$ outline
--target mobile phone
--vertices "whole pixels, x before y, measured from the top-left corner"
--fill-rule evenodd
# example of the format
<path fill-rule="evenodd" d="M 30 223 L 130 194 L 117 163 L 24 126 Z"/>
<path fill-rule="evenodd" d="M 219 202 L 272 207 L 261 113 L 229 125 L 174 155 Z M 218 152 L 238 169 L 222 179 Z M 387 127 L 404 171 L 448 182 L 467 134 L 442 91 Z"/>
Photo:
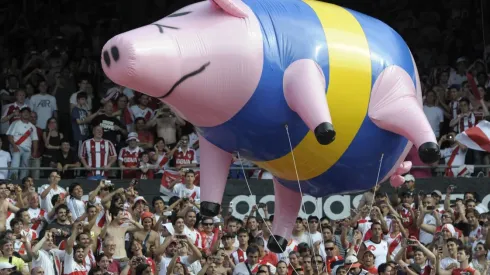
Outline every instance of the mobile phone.
<path fill-rule="evenodd" d="M 176 235 L 176 238 L 179 239 L 186 239 L 186 236 L 184 235 Z"/>
<path fill-rule="evenodd" d="M 433 210 L 436 208 L 433 206 L 427 206 L 427 208 L 425 209 L 429 210 Z"/>
<path fill-rule="evenodd" d="M 171 211 L 165 211 L 163 214 L 168 217 L 171 216 L 172 216 L 173 212 Z"/>
<path fill-rule="evenodd" d="M 407 239 L 407 245 L 415 245 L 418 243 L 416 241 L 411 239 Z"/>
<path fill-rule="evenodd" d="M 266 206 L 266 204 L 264 203 L 259 203 L 257 207 L 260 208 L 265 208 Z"/>
<path fill-rule="evenodd" d="M 453 191 L 458 187 L 454 185 L 449 185 L 449 190 L 450 188 L 451 192 Z"/>

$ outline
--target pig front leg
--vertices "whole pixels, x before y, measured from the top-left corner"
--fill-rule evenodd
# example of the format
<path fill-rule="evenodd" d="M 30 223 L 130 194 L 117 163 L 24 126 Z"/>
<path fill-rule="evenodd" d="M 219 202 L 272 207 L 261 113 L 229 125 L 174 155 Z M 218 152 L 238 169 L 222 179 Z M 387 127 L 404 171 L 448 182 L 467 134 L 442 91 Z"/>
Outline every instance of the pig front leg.
<path fill-rule="evenodd" d="M 440 159 L 440 151 L 433 131 L 423 111 L 421 104 L 417 101 L 416 88 L 411 78 L 405 70 L 398 66 L 389 66 L 379 76 L 374 85 L 369 106 L 368 114 L 371 119 L 378 127 L 405 137 L 413 143 L 418 149 L 418 153 L 420 158 L 424 163 L 429 164 L 436 162 Z"/>
<path fill-rule="evenodd" d="M 275 199 L 274 212 L 274 220 L 273 220 L 271 236 L 268 241 L 267 247 L 274 253 L 283 253 L 288 245 L 288 241 L 290 238 L 298 216 L 302 201 L 302 197 L 300 193 L 287 188 L 280 184 L 274 176 L 273 182 L 274 182 Z"/>
<path fill-rule="evenodd" d="M 294 62 L 285 70 L 283 82 L 285 99 L 289 107 L 298 114 L 311 131 L 313 131 L 318 142 L 323 145 L 328 145 L 334 141 L 336 133 L 333 127 L 330 113 L 326 98 L 325 92 L 326 88 L 325 77 L 321 68 L 317 63 L 312 60 L 307 59 L 303 59 Z"/>
<path fill-rule="evenodd" d="M 218 215 L 220 211 L 220 207 L 222 200 L 232 159 L 232 154 L 224 151 L 212 144 L 203 137 L 199 136 L 201 170 L 200 168 L 200 189 L 201 198 L 200 211 L 203 216 L 213 217 Z"/>

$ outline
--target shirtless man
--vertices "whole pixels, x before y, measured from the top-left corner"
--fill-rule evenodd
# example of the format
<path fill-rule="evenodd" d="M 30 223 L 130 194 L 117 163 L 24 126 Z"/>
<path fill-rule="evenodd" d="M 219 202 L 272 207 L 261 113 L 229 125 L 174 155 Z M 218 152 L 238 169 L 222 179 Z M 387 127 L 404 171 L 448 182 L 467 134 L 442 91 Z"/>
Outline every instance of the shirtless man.
<path fill-rule="evenodd" d="M 140 243 L 142 247 L 142 253 L 148 257 L 151 257 L 154 250 L 160 243 L 160 239 L 159 235 L 156 231 L 152 230 L 153 222 L 153 217 L 152 213 L 148 212 L 143 212 L 141 215 L 141 222 L 144 228 L 143 230 L 134 233 L 134 239 Z"/>
<path fill-rule="evenodd" d="M 15 214 L 19 209 L 19 208 L 15 206 L 10 202 L 9 201 L 7 192 L 6 185 L 5 183 L 0 183 L 0 232 L 2 232 L 6 231 L 6 223 L 8 216 L 8 211 L 14 212 Z"/>
<path fill-rule="evenodd" d="M 174 148 L 177 143 L 177 128 L 185 125 L 185 121 L 181 118 L 172 112 L 168 106 L 165 106 L 157 110 L 155 116 L 147 122 L 147 127 L 151 128 L 156 126 L 157 132 L 157 137 L 162 138 L 166 141 L 165 142 L 169 148 Z"/>
<path fill-rule="evenodd" d="M 142 225 L 132 219 L 127 218 L 124 214 L 124 210 L 120 208 L 111 207 L 109 215 L 106 216 L 107 221 L 105 226 L 100 235 L 102 238 L 111 237 L 114 241 L 116 246 L 115 251 L 113 258 L 118 260 L 121 264 L 121 269 L 125 267 L 128 263 L 128 259 L 125 247 L 125 236 L 127 232 L 136 232 L 144 229 Z"/>

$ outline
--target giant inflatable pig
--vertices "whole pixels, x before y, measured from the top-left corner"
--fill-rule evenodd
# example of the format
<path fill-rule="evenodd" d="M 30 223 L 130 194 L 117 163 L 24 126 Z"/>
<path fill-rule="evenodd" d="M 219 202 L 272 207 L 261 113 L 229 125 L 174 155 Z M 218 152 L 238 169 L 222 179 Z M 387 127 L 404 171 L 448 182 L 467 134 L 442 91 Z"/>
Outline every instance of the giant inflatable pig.
<path fill-rule="evenodd" d="M 201 157 L 201 214 L 214 217 L 219 212 L 233 151 L 274 174 L 275 198 L 275 217 L 272 230 L 273 236 L 267 243 L 271 251 L 279 253 L 285 249 L 301 205 L 301 191 L 318 197 L 369 189 L 376 183 L 391 178 L 393 182 L 402 183 L 401 175 L 410 169 L 410 165 L 402 162 L 413 142 L 418 149 L 420 157 L 425 163 L 432 163 L 439 160 L 439 149 L 433 132 L 423 112 L 419 80 L 416 66 L 407 45 L 393 29 L 378 20 L 354 11 L 330 4 L 306 0 L 215 0 L 200 2 L 186 7 L 152 24 L 115 36 L 104 46 L 101 61 L 106 75 L 114 82 L 160 99 L 172 107 L 176 113 L 193 124 L 198 129 Z"/>

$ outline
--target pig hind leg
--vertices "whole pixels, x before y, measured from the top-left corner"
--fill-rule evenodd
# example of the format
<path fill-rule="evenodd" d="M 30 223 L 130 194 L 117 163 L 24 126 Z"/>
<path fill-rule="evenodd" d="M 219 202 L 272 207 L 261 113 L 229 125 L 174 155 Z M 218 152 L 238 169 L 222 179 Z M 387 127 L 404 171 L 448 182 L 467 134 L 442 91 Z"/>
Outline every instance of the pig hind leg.
<path fill-rule="evenodd" d="M 440 153 L 436 138 L 430 125 L 417 98 L 415 86 L 412 79 L 405 70 L 398 66 L 393 65 L 385 69 L 378 77 L 372 90 L 371 99 L 369 106 L 368 114 L 371 119 L 378 127 L 405 137 L 417 146 L 420 159 L 425 163 L 434 163 L 440 159 Z"/>

